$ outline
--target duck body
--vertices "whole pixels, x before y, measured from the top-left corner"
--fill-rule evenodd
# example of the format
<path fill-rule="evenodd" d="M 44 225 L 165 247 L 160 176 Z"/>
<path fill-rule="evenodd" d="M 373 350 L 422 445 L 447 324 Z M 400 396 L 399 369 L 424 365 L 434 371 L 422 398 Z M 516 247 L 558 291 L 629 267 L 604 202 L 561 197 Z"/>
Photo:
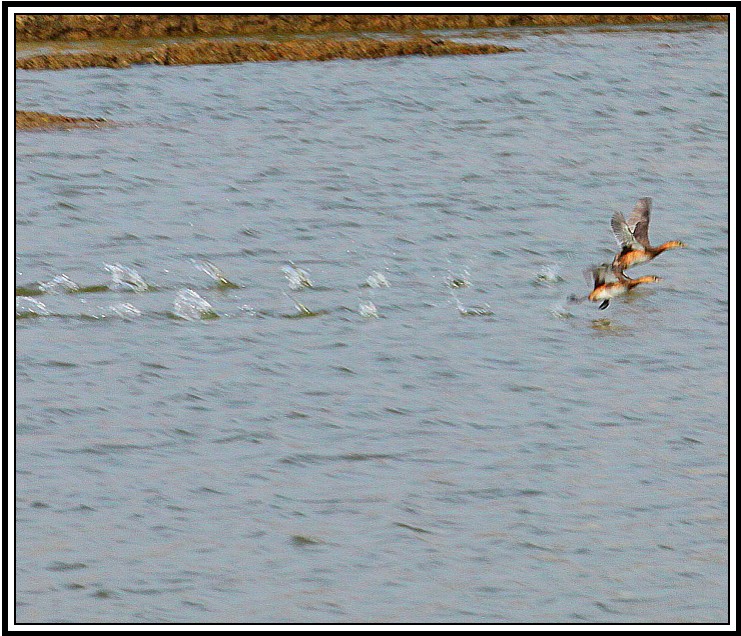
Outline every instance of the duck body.
<path fill-rule="evenodd" d="M 623 271 L 654 259 L 657 256 L 667 250 L 686 246 L 682 241 L 669 241 L 658 246 L 651 246 L 648 235 L 652 198 L 643 196 L 636 204 L 627 221 L 620 212 L 616 212 L 611 219 L 611 225 L 613 233 L 622 250 L 613 259 L 613 268 Z"/>
<path fill-rule="evenodd" d="M 594 290 L 588 295 L 588 300 L 595 302 L 602 301 L 598 309 L 606 309 L 611 299 L 625 294 L 640 284 L 658 282 L 662 279 L 656 276 L 644 276 L 639 278 L 633 279 L 624 276 L 622 269 L 614 264 L 604 263 L 590 270 L 594 281 Z"/>
<path fill-rule="evenodd" d="M 625 247 L 615 256 L 614 264 L 624 270 L 628 269 L 647 262 L 653 259 L 660 254 L 669 249 L 673 249 L 687 246 L 680 241 L 669 241 L 657 247 L 645 247 L 637 248 Z"/>

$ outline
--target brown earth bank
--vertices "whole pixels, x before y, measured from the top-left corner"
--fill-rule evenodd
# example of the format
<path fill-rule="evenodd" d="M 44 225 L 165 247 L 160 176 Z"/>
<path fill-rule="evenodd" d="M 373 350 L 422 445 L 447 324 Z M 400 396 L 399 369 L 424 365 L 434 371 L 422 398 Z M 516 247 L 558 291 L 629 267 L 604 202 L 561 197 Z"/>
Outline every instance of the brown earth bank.
<path fill-rule="evenodd" d="M 16 130 L 50 129 L 69 128 L 96 128 L 111 124 L 107 120 L 99 118 L 78 118 L 31 111 L 20 111 L 16 110 L 15 124 Z"/>
<path fill-rule="evenodd" d="M 417 37 L 403 40 L 380 40 L 364 38 L 350 40 L 338 39 L 297 39 L 282 41 L 202 41 L 162 45 L 147 49 L 137 49 L 119 52 L 97 52 L 46 54 L 27 57 L 16 60 L 16 68 L 27 70 L 49 69 L 54 70 L 97 66 L 124 68 L 136 64 L 180 65 L 199 64 L 225 64 L 241 62 L 259 62 L 285 60 L 298 61 L 343 59 L 366 59 L 392 56 L 415 55 L 435 56 L 440 55 L 491 54 L 518 51 L 522 50 L 493 44 L 470 44 L 446 41 L 436 38 Z"/>
<path fill-rule="evenodd" d="M 712 21 L 728 21 L 727 14 L 472 14 L 468 15 L 448 14 L 379 14 L 367 15 L 345 14 L 237 14 L 43 14 L 43 15 L 15 15 L 16 41 L 80 40 L 110 38 L 128 39 L 158 37 L 274 34 L 307 34 L 352 31 L 397 32 L 417 30 L 537 26 L 544 27 L 607 24 L 624 25 L 657 22 Z"/>
<path fill-rule="evenodd" d="M 16 42 L 117 38 L 129 40 L 142 38 L 198 36 L 300 34 L 305 35 L 338 32 L 400 32 L 441 29 L 461 29 L 533 26 L 537 27 L 606 25 L 696 21 L 728 21 L 726 14 L 609 14 L 489 15 L 483 14 L 461 15 L 390 14 L 380 15 L 318 14 L 306 15 L 240 15 L 122 14 L 48 15 L 19 15 L 15 17 Z M 16 69 L 60 69 L 96 66 L 127 67 L 133 64 L 219 64 L 249 61 L 361 59 L 403 55 L 429 55 L 491 54 L 522 50 L 491 44 L 463 44 L 434 38 L 414 37 L 406 40 L 383 41 L 364 38 L 349 40 L 335 38 L 289 40 L 280 42 L 246 42 L 202 41 L 141 48 L 132 43 L 132 49 L 116 52 L 89 52 L 30 56 L 16 61 Z M 101 118 L 77 118 L 32 111 L 16 111 L 16 130 L 101 127 L 113 124 Z"/>

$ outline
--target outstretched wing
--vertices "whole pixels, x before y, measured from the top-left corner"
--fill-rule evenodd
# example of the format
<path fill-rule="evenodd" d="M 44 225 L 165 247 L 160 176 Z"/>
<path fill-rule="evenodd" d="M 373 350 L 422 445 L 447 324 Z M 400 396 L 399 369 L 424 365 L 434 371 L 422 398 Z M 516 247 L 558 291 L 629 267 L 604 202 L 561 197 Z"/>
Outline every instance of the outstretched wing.
<path fill-rule="evenodd" d="M 643 197 L 638 200 L 627 220 L 627 224 L 631 230 L 635 231 L 636 225 L 641 222 L 649 223 L 652 201 L 651 197 Z"/>
<path fill-rule="evenodd" d="M 607 278 L 612 272 L 612 266 L 608 263 L 602 263 L 602 264 L 584 271 L 585 278 L 589 277 L 593 280 L 586 279 L 590 282 L 594 282 L 594 289 L 605 283 Z M 613 274 L 611 278 L 616 278 Z"/>
<path fill-rule="evenodd" d="M 623 248 L 628 247 L 632 249 L 639 246 L 637 241 L 627 224 L 621 212 L 615 212 L 611 219 L 611 227 L 617 243 Z"/>
<path fill-rule="evenodd" d="M 635 238 L 643 247 L 649 247 L 650 245 L 648 234 L 648 230 L 650 221 L 650 215 L 652 199 L 649 197 L 642 197 L 636 204 L 628 219 L 627 224 L 632 231 Z"/>

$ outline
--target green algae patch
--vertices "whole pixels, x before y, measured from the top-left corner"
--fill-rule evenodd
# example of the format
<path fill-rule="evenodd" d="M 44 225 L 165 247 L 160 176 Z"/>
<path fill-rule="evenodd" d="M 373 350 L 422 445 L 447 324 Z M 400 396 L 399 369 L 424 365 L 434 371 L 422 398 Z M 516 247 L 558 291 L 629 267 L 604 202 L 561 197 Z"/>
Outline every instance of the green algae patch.
<path fill-rule="evenodd" d="M 29 310 L 25 311 L 15 312 L 15 320 L 21 320 L 37 318 L 45 317 L 50 314 L 44 314 L 36 312 Z"/>
<path fill-rule="evenodd" d="M 220 276 L 216 281 L 216 285 L 215 285 L 217 289 L 222 290 L 239 289 L 240 285 L 226 278 L 227 277 Z"/>
<path fill-rule="evenodd" d="M 327 310 L 320 310 L 314 311 L 302 306 L 297 313 L 291 314 L 281 314 L 281 317 L 289 319 L 300 319 L 317 317 L 329 314 L 330 312 Z"/>
<path fill-rule="evenodd" d="M 110 291 L 110 287 L 102 284 L 92 285 L 79 287 L 79 288 L 69 292 L 72 293 L 80 294 L 85 293 L 100 293 Z"/>
<path fill-rule="evenodd" d="M 399 522 L 394 522 L 394 525 L 406 529 L 410 530 L 416 533 L 423 534 L 432 534 L 432 532 L 423 528 L 418 527 L 410 525 L 405 523 Z"/>
<path fill-rule="evenodd" d="M 110 287 L 106 285 L 88 285 L 64 290 L 69 294 L 100 293 L 110 291 Z M 15 297 L 22 296 L 28 297 L 31 296 L 39 296 L 49 293 L 40 287 L 31 287 L 21 286 L 15 288 Z"/>
<path fill-rule="evenodd" d="M 165 315 L 174 320 L 183 321 L 190 321 L 201 320 L 205 321 L 216 320 L 220 318 L 219 314 L 212 310 L 204 310 L 193 316 L 187 315 L 182 315 L 176 312 L 170 311 L 165 312 Z"/>
<path fill-rule="evenodd" d="M 293 535 L 290 539 L 291 544 L 296 547 L 302 548 L 311 546 L 315 546 L 324 544 L 324 542 L 318 539 L 317 539 L 303 535 Z"/>
<path fill-rule="evenodd" d="M 305 38 L 277 41 L 237 41 L 203 40 L 185 43 L 165 44 L 151 48 L 112 52 L 49 53 L 16 59 L 16 68 L 26 70 L 56 70 L 92 67 L 126 68 L 138 64 L 172 65 L 227 64 L 247 62 L 294 61 L 324 61 L 338 59 L 373 59 L 385 57 L 416 55 L 426 56 L 498 54 L 522 50 L 495 44 L 472 44 L 425 37 L 416 37 L 407 39 L 385 40 L 369 38 L 342 39 L 334 38 L 311 39 Z"/>
<path fill-rule="evenodd" d="M 43 295 L 45 292 L 38 287 L 27 287 L 21 286 L 15 288 L 15 296 L 18 297 L 20 296 L 25 297 L 36 296 Z"/>
<path fill-rule="evenodd" d="M 108 120 L 101 118 L 77 117 L 71 117 L 40 112 L 28 111 L 20 111 L 16 110 L 15 124 L 16 130 L 30 130 L 45 129 L 49 130 L 58 129 L 85 128 L 98 128 L 111 125 Z"/>

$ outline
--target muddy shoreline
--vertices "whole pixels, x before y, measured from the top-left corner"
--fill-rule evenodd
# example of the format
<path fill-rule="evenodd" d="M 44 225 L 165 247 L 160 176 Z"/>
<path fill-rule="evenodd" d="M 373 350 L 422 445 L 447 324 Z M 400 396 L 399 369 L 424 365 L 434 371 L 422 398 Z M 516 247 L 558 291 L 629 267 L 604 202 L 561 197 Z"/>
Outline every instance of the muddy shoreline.
<path fill-rule="evenodd" d="M 602 24 L 625 25 L 648 23 L 702 21 L 728 21 L 725 14 L 453 14 L 375 14 L 371 15 L 343 14 L 314 14 L 298 15 L 276 14 L 86 14 L 63 15 L 19 15 L 15 17 L 16 42 L 65 40 L 76 41 L 107 38 L 126 39 L 161 37 L 279 34 L 322 34 L 342 32 L 404 32 L 424 30 L 523 27 L 585 26 Z"/>
<path fill-rule="evenodd" d="M 321 39 L 298 39 L 279 41 L 229 41 L 205 40 L 187 43 L 162 45 L 146 49 L 135 48 L 127 51 L 115 52 L 93 52 L 46 54 L 27 57 L 16 60 L 16 68 L 26 70 L 55 70 L 96 66 L 101 67 L 124 68 L 137 64 L 180 65 L 209 64 L 226 64 L 242 62 L 291 61 L 324 61 L 334 59 L 370 59 L 383 57 L 413 55 L 435 56 L 440 55 L 493 54 L 523 50 L 494 44 L 471 44 L 447 41 L 436 38 L 417 37 L 403 40 L 381 40 L 368 38 L 350 39 L 325 38 Z"/>
<path fill-rule="evenodd" d="M 418 31 L 427 30 L 520 27 L 552 27 L 606 25 L 624 25 L 697 21 L 721 22 L 729 20 L 725 14 L 516 14 L 477 14 L 465 15 L 401 14 L 369 15 L 340 14 L 285 15 L 171 14 L 72 14 L 68 15 L 15 15 L 15 42 L 42 42 L 99 40 L 111 38 L 121 43 L 115 50 L 84 50 L 80 52 L 33 55 L 16 59 L 16 68 L 24 70 L 56 70 L 93 67 L 126 68 L 135 64 L 180 65 L 278 61 L 322 61 L 336 59 L 364 59 L 408 55 L 430 56 L 496 54 L 523 50 L 494 44 L 470 44 L 422 36 Z M 69 117 L 40 112 L 16 111 L 16 130 L 75 128 L 95 128 L 111 125 L 107 120 L 91 117 Z M 200 39 L 194 42 L 147 45 L 126 41 L 153 38 L 236 36 L 261 36 L 285 36 L 289 39 L 228 41 Z M 403 34 L 403 38 L 383 39 L 359 36 L 363 32 L 381 32 Z M 319 38 L 298 38 L 299 35 L 323 35 Z"/>
<path fill-rule="evenodd" d="M 15 130 L 54 129 L 89 128 L 98 128 L 113 125 L 107 120 L 102 118 L 82 117 L 69 117 L 41 112 L 16 110 L 15 117 Z"/>

